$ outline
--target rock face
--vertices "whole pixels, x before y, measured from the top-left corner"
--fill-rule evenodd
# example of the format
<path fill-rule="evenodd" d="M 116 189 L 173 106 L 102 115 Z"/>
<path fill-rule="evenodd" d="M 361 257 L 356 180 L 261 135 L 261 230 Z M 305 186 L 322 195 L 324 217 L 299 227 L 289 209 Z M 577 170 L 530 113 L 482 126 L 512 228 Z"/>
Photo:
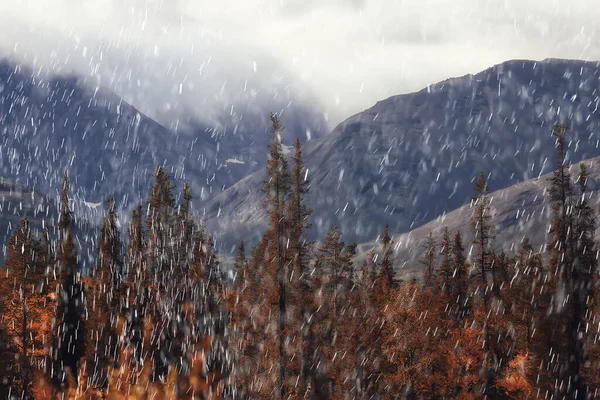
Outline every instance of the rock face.
<path fill-rule="evenodd" d="M 377 237 L 386 221 L 393 232 L 407 232 L 469 202 L 475 177 L 482 171 L 488 174 L 491 189 L 502 189 L 549 172 L 553 167 L 555 143 L 549 132 L 556 122 L 567 124 L 570 144 L 568 158 L 575 162 L 600 155 L 598 145 L 600 138 L 600 68 L 598 63 L 552 59 L 539 62 L 522 60 L 505 62 L 477 74 L 446 80 L 414 93 L 391 97 L 348 119 L 323 138 L 308 143 L 305 148 L 305 161 L 312 184 L 307 204 L 314 209 L 312 238 L 322 237 L 331 224 L 341 225 L 346 241 L 364 242 Z M 207 223 L 227 243 L 235 243 L 240 239 L 255 241 L 266 224 L 261 208 L 261 183 L 265 173 L 261 171 L 247 177 L 212 200 L 207 208 Z"/>

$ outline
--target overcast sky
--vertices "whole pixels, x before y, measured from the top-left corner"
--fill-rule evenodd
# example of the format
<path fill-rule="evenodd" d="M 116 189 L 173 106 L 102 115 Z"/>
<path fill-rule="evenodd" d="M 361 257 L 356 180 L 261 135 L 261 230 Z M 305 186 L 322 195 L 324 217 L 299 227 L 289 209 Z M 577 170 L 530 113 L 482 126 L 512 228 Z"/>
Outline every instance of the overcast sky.
<path fill-rule="evenodd" d="M 595 27 L 600 18 L 598 0 L 202 0 L 0 0 L 0 53 L 59 73 L 76 71 L 112 88 L 143 111 L 167 124 L 169 116 L 189 111 L 207 120 L 229 109 L 232 104 L 238 107 L 253 102 L 284 107 L 291 101 L 309 104 L 327 116 L 330 127 L 386 97 L 419 89 L 428 84 L 447 78 L 476 72 L 503 61 L 516 58 L 540 59 L 552 57 L 600 60 L 600 35 Z"/>

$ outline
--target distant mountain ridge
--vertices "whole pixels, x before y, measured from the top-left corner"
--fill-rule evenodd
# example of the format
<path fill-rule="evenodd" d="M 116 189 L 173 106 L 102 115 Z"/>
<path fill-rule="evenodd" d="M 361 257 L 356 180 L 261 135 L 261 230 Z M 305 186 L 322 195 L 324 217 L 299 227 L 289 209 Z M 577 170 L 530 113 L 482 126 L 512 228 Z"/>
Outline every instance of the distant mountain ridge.
<path fill-rule="evenodd" d="M 501 189 L 548 172 L 553 168 L 554 141 L 549 132 L 555 123 L 564 122 L 568 128 L 570 146 L 568 158 L 575 162 L 600 155 L 600 68 L 598 63 L 572 60 L 547 60 L 541 61 L 515 60 L 497 65 L 479 73 L 436 83 L 418 92 L 390 97 L 349 118 L 324 137 L 305 146 L 305 161 L 311 183 L 307 204 L 314 209 L 312 239 L 322 237 L 331 224 L 340 225 L 347 241 L 365 242 L 377 236 L 387 221 L 394 232 L 407 232 L 467 203 L 472 195 L 473 179 L 482 171 L 488 173 L 490 187 Z M 241 238 L 255 242 L 265 225 L 260 191 L 264 170 L 245 178 L 210 201 L 207 211 L 207 224 L 225 243 L 234 243 Z"/>

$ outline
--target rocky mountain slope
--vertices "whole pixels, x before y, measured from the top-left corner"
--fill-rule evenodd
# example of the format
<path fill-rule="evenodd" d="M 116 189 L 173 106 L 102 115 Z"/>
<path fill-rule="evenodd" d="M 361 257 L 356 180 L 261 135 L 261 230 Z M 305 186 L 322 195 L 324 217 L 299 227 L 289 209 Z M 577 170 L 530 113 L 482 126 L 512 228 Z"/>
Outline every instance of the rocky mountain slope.
<path fill-rule="evenodd" d="M 496 230 L 494 248 L 517 252 L 524 238 L 528 238 L 535 250 L 543 253 L 548 240 L 547 235 L 551 218 L 551 209 L 548 203 L 549 180 L 553 173 L 549 173 L 540 177 L 533 178 L 504 189 L 494 191 L 489 194 L 491 202 L 492 222 Z M 469 225 L 473 210 L 469 203 L 431 221 L 411 231 L 394 235 L 394 255 L 399 274 L 405 276 L 420 272 L 422 268 L 418 261 L 423 255 L 423 245 L 427 235 L 432 232 L 439 244 L 443 230 L 446 226 L 453 234 L 459 230 L 463 236 L 466 252 L 470 253 L 472 249 L 472 235 Z M 591 193 L 590 203 L 597 212 L 600 199 L 597 194 L 600 190 L 600 156 L 580 162 L 585 164 L 589 172 L 588 187 Z M 365 258 L 370 249 L 377 248 L 376 239 L 358 245 L 358 260 Z M 580 167 L 578 163 L 570 166 L 572 181 L 577 179 Z"/>
<path fill-rule="evenodd" d="M 305 161 L 312 189 L 306 203 L 314 209 L 312 238 L 322 237 L 332 223 L 341 226 L 347 241 L 370 241 L 379 234 L 386 221 L 393 232 L 407 232 L 467 203 L 471 197 L 474 178 L 482 171 L 488 173 L 490 188 L 502 189 L 551 171 L 554 152 L 554 140 L 549 133 L 554 123 L 563 122 L 567 125 L 570 144 L 569 159 L 575 162 L 600 155 L 598 144 L 600 140 L 600 65 L 594 62 L 549 59 L 539 62 L 523 60 L 509 61 L 476 74 L 439 82 L 415 93 L 395 96 L 379 102 L 371 108 L 349 118 L 320 140 L 309 142 L 305 148 Z M 265 171 L 260 171 L 243 179 L 210 202 L 207 211 L 207 224 L 226 243 L 236 243 L 240 239 L 256 241 L 266 224 L 261 205 L 261 184 Z"/>

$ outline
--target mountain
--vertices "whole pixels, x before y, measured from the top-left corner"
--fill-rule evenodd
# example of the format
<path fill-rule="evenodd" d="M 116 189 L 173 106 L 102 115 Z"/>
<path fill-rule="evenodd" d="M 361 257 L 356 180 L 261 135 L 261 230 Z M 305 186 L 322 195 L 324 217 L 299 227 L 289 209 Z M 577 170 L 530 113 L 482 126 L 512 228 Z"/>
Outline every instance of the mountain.
<path fill-rule="evenodd" d="M 268 141 L 268 113 L 262 122 L 248 120 L 233 127 L 221 126 L 217 128 L 196 122 L 185 130 L 169 130 L 149 118 L 112 92 L 97 84 L 94 77 L 55 75 L 44 69 L 34 70 L 5 60 L 0 62 L 0 175 L 52 196 L 57 197 L 65 168 L 69 171 L 75 200 L 85 204 L 101 204 L 109 193 L 113 194 L 120 208 L 131 209 L 138 201 L 146 199 L 153 173 L 157 164 L 165 165 L 177 181 L 188 180 L 196 201 L 200 204 L 249 174 L 264 166 L 266 155 L 264 151 Z M 305 135 L 308 130 L 319 138 L 323 121 L 303 107 L 292 107 L 287 111 L 298 121 L 287 135 Z"/>
<path fill-rule="evenodd" d="M 469 202 L 475 177 L 482 171 L 488 174 L 490 188 L 502 189 L 548 172 L 552 169 L 555 143 L 549 132 L 556 122 L 565 122 L 570 143 L 568 158 L 575 162 L 600 155 L 600 110 L 600 65 L 595 62 L 549 59 L 540 62 L 524 60 L 508 61 L 478 73 L 433 84 L 418 92 L 391 97 L 348 119 L 323 138 L 308 143 L 304 150 L 312 188 L 306 203 L 314 209 L 312 239 L 322 237 L 331 224 L 340 225 L 347 241 L 365 242 L 376 237 L 387 221 L 392 231 L 407 232 Z M 261 189 L 264 170 L 245 178 L 210 201 L 207 210 L 207 225 L 220 234 L 222 242 L 233 244 L 242 238 L 255 243 L 265 226 Z"/>
<path fill-rule="evenodd" d="M 528 238 L 535 251 L 544 252 L 552 213 L 548 200 L 549 181 L 553 172 L 490 193 L 492 222 L 496 230 L 493 247 L 498 250 L 502 249 L 517 252 L 523 239 Z M 399 274 L 404 276 L 421 272 L 422 266 L 417 262 L 423 255 L 423 245 L 428 234 L 432 232 L 439 244 L 443 231 L 446 226 L 452 233 L 460 231 L 464 241 L 466 252 L 469 253 L 472 245 L 472 235 L 469 225 L 473 210 L 470 204 L 466 204 L 429 222 L 411 231 L 394 235 L 394 256 Z M 580 162 L 588 168 L 589 175 L 588 186 L 591 196 L 590 206 L 597 211 L 600 200 L 597 194 L 600 190 L 600 156 Z M 358 245 L 358 259 L 362 260 L 375 245 L 375 240 Z M 580 167 L 578 163 L 570 166 L 571 180 L 576 181 Z"/>

